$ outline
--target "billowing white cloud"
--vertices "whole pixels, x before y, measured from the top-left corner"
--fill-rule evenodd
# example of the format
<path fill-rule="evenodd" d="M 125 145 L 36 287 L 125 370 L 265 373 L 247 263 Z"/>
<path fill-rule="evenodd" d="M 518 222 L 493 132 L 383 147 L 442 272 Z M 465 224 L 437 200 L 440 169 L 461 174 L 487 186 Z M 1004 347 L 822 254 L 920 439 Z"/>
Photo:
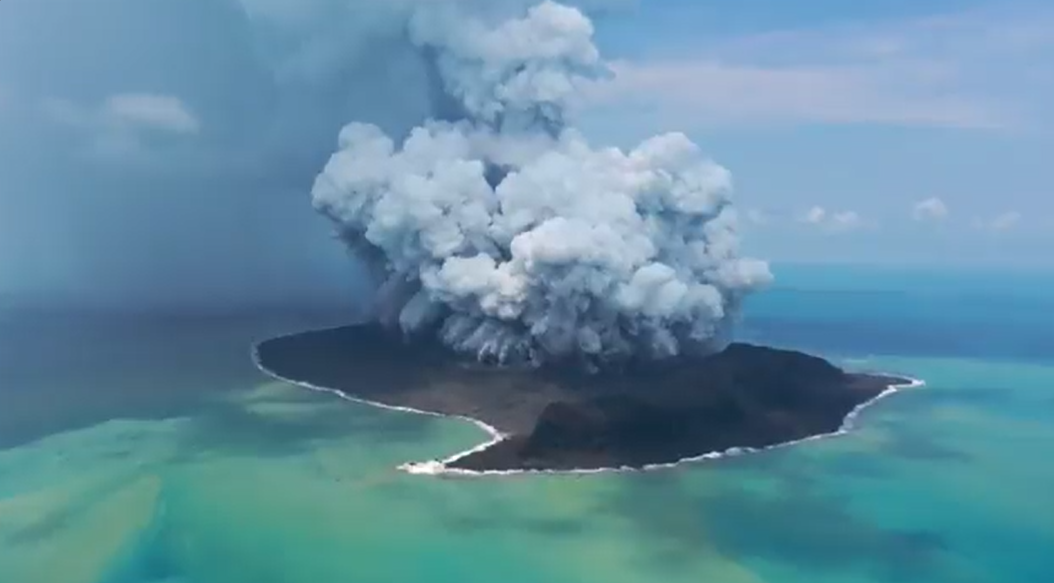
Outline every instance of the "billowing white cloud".
<path fill-rule="evenodd" d="M 916 221 L 939 221 L 948 217 L 950 213 L 948 206 L 939 198 L 933 197 L 917 202 L 912 209 L 912 218 Z"/>
<path fill-rule="evenodd" d="M 458 6 L 464 11 L 478 14 L 493 22 L 510 13 L 521 12 L 541 2 L 537 0 L 238 0 L 239 5 L 258 33 L 267 40 L 278 77 L 287 80 L 316 82 L 340 71 L 353 57 L 375 53 L 379 42 L 405 34 L 408 20 L 418 11 L 431 11 L 430 19 L 452 6 Z M 637 0 L 578 0 L 565 3 L 592 12 L 601 12 L 631 6 Z M 488 35 L 486 30 L 477 30 L 481 38 L 469 37 L 458 41 L 465 46 L 489 41 L 482 39 Z M 513 50 L 522 46 L 522 39 L 511 39 L 506 48 Z"/>
<path fill-rule="evenodd" d="M 547 1 L 494 21 L 455 3 L 424 4 L 410 19 L 409 40 L 434 56 L 435 73 L 448 102 L 443 119 L 425 119 L 405 137 L 392 137 L 373 124 L 351 123 L 339 133 L 339 147 L 315 182 L 312 198 L 317 209 L 334 222 L 341 237 L 382 279 L 377 317 L 413 333 L 438 329 L 439 337 L 455 350 L 501 361 L 577 359 L 592 362 L 629 357 L 658 358 L 712 351 L 722 346 L 743 298 L 772 279 L 766 262 L 740 256 L 730 172 L 712 161 L 682 132 L 651 137 L 633 148 L 596 147 L 569 124 L 570 107 L 582 87 L 606 72 L 593 40 L 593 22 L 579 10 Z"/>

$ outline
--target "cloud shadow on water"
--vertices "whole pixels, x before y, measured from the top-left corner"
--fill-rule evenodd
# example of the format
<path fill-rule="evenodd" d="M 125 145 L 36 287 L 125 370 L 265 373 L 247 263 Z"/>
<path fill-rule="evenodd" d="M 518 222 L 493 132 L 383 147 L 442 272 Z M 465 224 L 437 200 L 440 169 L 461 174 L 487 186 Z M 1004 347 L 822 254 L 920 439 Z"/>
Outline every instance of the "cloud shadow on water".
<path fill-rule="evenodd" d="M 551 518 L 531 516 L 527 513 L 494 507 L 487 512 L 478 511 L 466 512 L 442 510 L 442 524 L 449 532 L 472 535 L 480 533 L 495 534 L 514 532 L 526 532 L 547 537 L 561 537 L 581 534 L 586 529 L 584 521 L 571 518 Z"/>
<path fill-rule="evenodd" d="M 17 528 L 0 529 L 0 542 L 10 545 L 30 545 L 47 541 L 57 534 L 62 532 L 83 518 L 84 514 L 103 501 L 116 490 L 127 484 L 131 477 L 127 474 L 118 474 L 79 490 L 73 495 L 59 503 L 40 509 L 34 520 Z"/>
<path fill-rule="evenodd" d="M 906 430 L 891 433 L 890 438 L 881 445 L 881 453 L 911 461 L 948 463 L 952 462 L 967 463 L 973 459 L 970 454 L 945 443 L 944 440 L 917 430 Z"/>
<path fill-rule="evenodd" d="M 351 438 L 362 447 L 382 447 L 386 445 L 427 442 L 434 430 L 437 419 L 427 416 L 390 412 L 289 386 L 277 393 L 260 396 L 250 395 L 248 399 L 220 399 L 206 407 L 194 418 L 183 445 L 185 451 L 194 453 L 216 451 L 263 456 L 278 456 L 295 455 L 322 443 Z"/>
<path fill-rule="evenodd" d="M 851 511 L 848 498 L 822 493 L 806 480 L 782 480 L 773 491 L 753 491 L 733 485 L 696 493 L 680 482 L 676 471 L 633 478 L 604 508 L 627 519 L 636 530 L 661 543 L 653 546 L 661 550 L 648 558 L 671 568 L 697 560 L 701 553 L 710 551 L 728 559 L 759 560 L 793 566 L 816 574 L 848 576 L 868 571 L 876 580 L 893 582 L 938 580 L 937 574 L 946 544 L 940 535 L 926 530 L 888 528 L 873 523 Z"/>
<path fill-rule="evenodd" d="M 69 505 L 49 511 L 37 521 L 12 531 L 0 538 L 7 545 L 13 546 L 34 543 L 45 541 L 56 533 L 60 532 L 69 526 L 81 510 L 81 506 Z"/>

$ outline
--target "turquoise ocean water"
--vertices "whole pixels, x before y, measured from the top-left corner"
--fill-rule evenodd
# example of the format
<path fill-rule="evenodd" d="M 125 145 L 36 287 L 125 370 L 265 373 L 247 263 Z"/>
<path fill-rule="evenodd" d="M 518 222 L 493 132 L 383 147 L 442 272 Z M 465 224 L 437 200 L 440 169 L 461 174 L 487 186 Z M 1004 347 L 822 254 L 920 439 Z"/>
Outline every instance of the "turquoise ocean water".
<path fill-rule="evenodd" d="M 966 273 L 818 267 L 778 270 L 778 286 L 752 302 L 742 328 L 742 337 L 815 351 L 857 369 L 888 371 L 924 378 L 927 387 L 901 393 L 867 410 L 853 435 L 795 447 L 650 473 L 462 479 L 407 475 L 394 469 L 399 462 L 440 457 L 478 442 L 482 432 L 466 423 L 381 411 L 271 381 L 254 370 L 248 358 L 250 341 L 301 328 L 337 323 L 335 314 L 246 314 L 224 318 L 117 318 L 76 314 L 5 314 L 0 317 L 0 583 L 311 583 L 443 581 L 527 583 L 598 582 L 840 583 L 889 582 L 1048 583 L 1054 574 L 1054 277 L 1014 273 Z"/>

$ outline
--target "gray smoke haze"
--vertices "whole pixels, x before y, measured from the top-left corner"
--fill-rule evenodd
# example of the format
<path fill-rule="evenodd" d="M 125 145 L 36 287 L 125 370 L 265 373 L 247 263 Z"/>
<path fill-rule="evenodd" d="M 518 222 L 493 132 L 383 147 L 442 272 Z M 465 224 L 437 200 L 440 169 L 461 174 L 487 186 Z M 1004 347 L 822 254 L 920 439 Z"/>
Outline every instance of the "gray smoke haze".
<path fill-rule="evenodd" d="M 368 120 L 395 133 L 404 132 L 429 111 L 426 72 L 419 56 L 398 39 L 403 32 L 393 24 L 370 31 L 350 29 L 341 61 L 331 60 L 325 51 L 307 50 L 310 39 L 326 37 L 314 20 L 293 31 L 253 15 L 237 0 L 189 0 L 146 2 L 135 0 L 0 1 L 0 303 L 43 302 L 133 309 L 348 302 L 363 290 L 361 277 L 327 235 L 324 221 L 303 204 L 305 192 L 332 149 L 332 131 L 352 117 Z M 317 14 L 308 2 L 285 2 L 293 14 Z M 376 3 L 358 2 L 363 14 Z M 388 23 L 387 9 L 374 11 Z"/>
<path fill-rule="evenodd" d="M 541 210 L 504 192 L 539 190 L 526 180 L 556 180 L 560 165 L 594 164 L 565 174 L 580 181 L 612 180 L 651 155 L 655 171 L 679 179 L 693 165 L 710 168 L 715 190 L 723 172 L 705 162 L 683 136 L 664 138 L 630 152 L 595 150 L 570 128 L 578 82 L 590 82 L 605 69 L 585 28 L 551 29 L 526 27 L 530 0 L 186 0 L 145 3 L 138 0 L 0 2 L 0 303 L 36 301 L 135 309 L 271 304 L 352 303 L 371 295 L 378 285 L 388 312 L 408 322 L 454 308 L 466 315 L 483 306 L 484 297 L 501 299 L 503 310 L 523 310 L 515 325 L 489 314 L 479 322 L 501 323 L 504 334 L 544 311 L 571 307 L 545 299 L 546 290 L 529 270 L 509 280 L 525 283 L 523 299 L 512 301 L 493 278 L 528 266 L 511 243 L 561 226 L 526 217 Z M 472 242 L 449 252 L 449 268 L 439 255 L 392 279 L 390 270 L 411 260 L 383 245 L 356 245 L 361 262 L 351 262 L 303 197 L 332 151 L 335 131 L 350 120 L 361 122 L 358 132 L 392 144 L 386 168 L 405 163 L 430 180 L 427 162 L 407 157 L 409 140 L 434 150 L 449 142 L 455 151 L 431 154 L 469 167 L 458 188 L 477 178 L 480 165 L 486 190 L 453 190 L 448 194 L 484 202 L 488 222 L 499 216 L 502 232 L 457 226 Z M 586 186 L 544 184 L 553 209 L 544 211 L 574 227 L 597 201 L 608 214 L 616 197 L 637 198 L 639 187 L 604 187 L 610 194 L 563 199 Z M 613 290 L 647 254 L 627 243 L 594 260 L 592 278 L 606 272 Z M 675 217 L 656 208 L 614 219 L 606 236 L 597 217 L 594 231 L 574 232 L 581 247 L 585 236 L 623 238 L 633 231 L 627 220 L 654 226 Z M 675 270 L 677 281 L 713 284 L 712 275 L 689 276 L 684 263 L 664 256 L 686 246 L 657 239 L 653 259 Z M 565 273 L 563 286 L 587 275 L 580 251 L 562 264 L 533 261 L 530 268 Z M 495 261 L 487 287 L 467 278 L 459 288 L 457 269 L 480 268 L 487 257 Z M 721 194 L 715 197 L 708 231 L 733 228 Z M 345 223 L 342 237 L 367 241 L 367 230 L 356 219 Z M 486 33 L 503 26 L 537 55 Z M 593 0 L 574 3 L 596 14 L 624 0 Z M 568 292 L 575 302 L 596 302 L 600 289 Z M 736 291 L 716 285 L 726 310 L 734 307 Z M 613 306 L 571 309 L 570 313 L 595 317 Z M 427 274 L 431 287 L 405 310 Z M 680 162 L 662 158 L 661 149 L 683 150 Z M 602 317 L 626 319 L 624 305 Z M 680 307 L 665 319 L 671 322 L 687 313 Z"/>
<path fill-rule="evenodd" d="M 453 348 L 488 360 L 537 362 L 569 358 L 595 363 L 631 356 L 661 358 L 683 353 L 705 353 L 722 347 L 743 298 L 772 279 L 766 263 L 739 257 L 735 214 L 730 205 L 731 177 L 725 169 L 707 159 L 684 134 L 654 136 L 630 151 L 594 147 L 569 124 L 576 98 L 589 84 L 603 78 L 607 70 L 593 41 L 593 22 L 578 9 L 547 1 L 525 9 L 520 2 L 481 10 L 473 2 L 437 1 L 403 4 L 408 40 L 431 71 L 433 113 L 402 139 L 373 124 L 354 122 L 340 132 L 338 149 L 314 184 L 314 206 L 335 223 L 338 233 L 380 283 L 377 316 L 409 333 L 434 330 Z"/>
<path fill-rule="evenodd" d="M 426 0 L 92 0 L 6 0 L 0 3 L 0 303 L 42 302 L 143 309 L 162 306 L 191 307 L 350 302 L 368 292 L 362 275 L 328 238 L 324 221 L 302 202 L 311 181 L 332 150 L 334 130 L 353 118 L 373 123 L 393 135 L 402 135 L 436 109 L 427 61 L 406 38 L 408 12 Z M 525 5 L 517 0 L 472 2 L 479 14 Z"/>

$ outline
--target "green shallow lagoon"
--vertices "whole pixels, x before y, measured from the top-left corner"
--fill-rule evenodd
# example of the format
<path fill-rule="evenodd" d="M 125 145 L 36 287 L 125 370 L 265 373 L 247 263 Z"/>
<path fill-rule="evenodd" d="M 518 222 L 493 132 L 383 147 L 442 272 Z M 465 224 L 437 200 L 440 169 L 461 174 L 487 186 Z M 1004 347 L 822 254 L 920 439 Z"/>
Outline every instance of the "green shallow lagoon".
<path fill-rule="evenodd" d="M 82 418 L 59 432 L 46 423 L 36 435 L 0 414 L 21 437 L 0 452 L 0 583 L 312 583 L 449 581 L 468 582 L 839 582 L 1047 582 L 1054 567 L 1054 467 L 1048 455 L 1054 442 L 1054 366 L 974 359 L 885 356 L 853 362 L 854 366 L 921 376 L 929 386 L 901 393 L 866 411 L 852 435 L 753 455 L 646 473 L 453 478 L 408 475 L 395 469 L 401 462 L 441 457 L 473 445 L 486 437 L 471 424 L 376 409 L 266 379 L 247 365 L 249 342 L 272 329 L 249 322 L 176 333 L 115 332 L 107 354 L 159 342 L 158 359 L 137 358 L 124 377 L 90 372 L 79 378 L 66 373 L 68 407 L 146 389 L 169 395 L 164 406 Z M 47 410 L 29 405 L 25 387 L 0 390 L 19 392 L 22 415 Z M 186 378 L 173 373 L 200 358 L 208 361 Z M 160 388 L 142 385 L 150 377 L 137 366 L 156 370 Z M 71 340 L 81 352 L 95 350 L 78 337 Z M 21 374 L 18 382 L 31 385 L 31 375 Z"/>

